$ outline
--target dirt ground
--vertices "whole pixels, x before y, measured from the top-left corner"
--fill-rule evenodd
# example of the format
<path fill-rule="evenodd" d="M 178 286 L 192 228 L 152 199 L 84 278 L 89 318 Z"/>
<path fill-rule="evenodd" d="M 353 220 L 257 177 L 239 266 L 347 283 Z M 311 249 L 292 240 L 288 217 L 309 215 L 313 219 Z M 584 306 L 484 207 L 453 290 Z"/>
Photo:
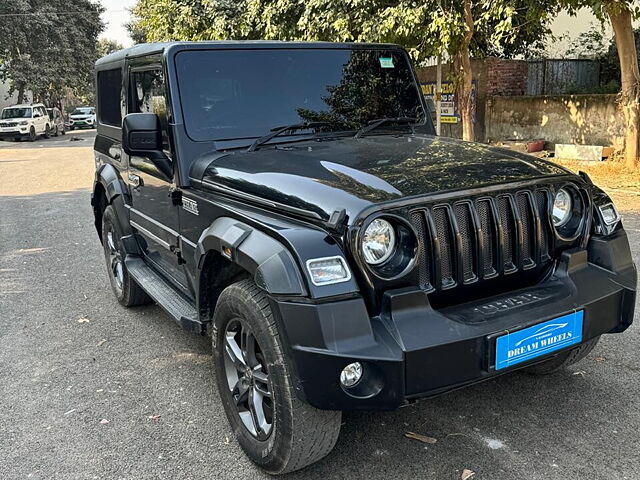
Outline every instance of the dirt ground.
<path fill-rule="evenodd" d="M 60 148 L 22 149 L 0 149 L 0 196 L 34 195 L 43 193 L 64 192 L 90 188 L 92 184 L 95 168 L 93 157 L 93 151 L 91 147 L 64 147 Z M 20 175 L 15 174 L 16 170 L 20 170 Z M 49 173 L 42 173 L 45 168 Z"/>
<path fill-rule="evenodd" d="M 557 163 L 575 172 L 583 171 L 589 175 L 593 182 L 608 193 L 620 211 L 636 211 L 640 210 L 640 169 L 633 171 L 626 169 L 623 163 L 618 161 L 590 162 L 585 162 L 565 160 L 553 160 Z"/>

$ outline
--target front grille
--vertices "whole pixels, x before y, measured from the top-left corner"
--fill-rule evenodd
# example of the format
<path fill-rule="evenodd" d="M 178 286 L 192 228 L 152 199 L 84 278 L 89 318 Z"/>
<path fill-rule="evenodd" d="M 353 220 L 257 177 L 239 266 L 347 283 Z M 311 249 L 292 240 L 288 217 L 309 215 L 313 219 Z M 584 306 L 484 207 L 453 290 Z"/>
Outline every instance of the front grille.
<path fill-rule="evenodd" d="M 2 122 L 1 124 L 0 122 L 0 127 L 14 127 L 18 125 L 18 123 L 16 122 Z"/>
<path fill-rule="evenodd" d="M 426 291 L 442 290 L 503 276 L 543 266 L 551 260 L 549 249 L 548 193 L 545 188 L 532 191 L 523 191 L 429 206 L 422 206 L 412 210 L 410 214 L 412 223 L 418 235 L 418 270 L 420 287 Z"/>

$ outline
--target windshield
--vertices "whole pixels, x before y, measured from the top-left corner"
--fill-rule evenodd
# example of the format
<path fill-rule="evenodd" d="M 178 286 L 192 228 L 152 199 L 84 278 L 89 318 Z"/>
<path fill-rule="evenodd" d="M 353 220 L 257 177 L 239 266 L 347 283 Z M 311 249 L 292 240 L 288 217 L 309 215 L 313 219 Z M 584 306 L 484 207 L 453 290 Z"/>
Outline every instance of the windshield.
<path fill-rule="evenodd" d="M 4 119 L 19 118 L 32 118 L 32 109 L 29 107 L 21 107 L 17 108 L 13 107 L 11 108 L 6 108 L 3 110 L 0 118 Z"/>
<path fill-rule="evenodd" d="M 189 136 L 197 141 L 250 138 L 260 137 L 281 126 L 307 122 L 327 122 L 331 124 L 330 130 L 357 130 L 373 120 L 388 117 L 417 117 L 422 124 L 425 119 L 419 91 L 416 86 L 411 68 L 405 53 L 397 49 L 272 49 L 250 50 L 211 50 L 181 52 L 175 58 L 184 120 Z M 400 127 L 389 125 L 397 132 Z"/>
<path fill-rule="evenodd" d="M 76 108 L 71 115 L 88 115 L 93 114 L 92 109 L 88 108 Z"/>

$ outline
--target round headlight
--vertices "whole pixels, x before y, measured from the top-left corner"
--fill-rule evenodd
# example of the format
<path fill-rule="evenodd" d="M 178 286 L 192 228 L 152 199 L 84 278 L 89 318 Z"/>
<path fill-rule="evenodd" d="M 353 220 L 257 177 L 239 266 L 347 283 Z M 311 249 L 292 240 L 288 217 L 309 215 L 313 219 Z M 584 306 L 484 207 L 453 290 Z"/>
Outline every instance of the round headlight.
<path fill-rule="evenodd" d="M 558 227 L 562 227 L 570 220 L 573 206 L 571 194 L 566 189 L 561 188 L 555 194 L 552 212 L 552 218 L 554 226 Z"/>
<path fill-rule="evenodd" d="M 369 224 L 364 233 L 362 240 L 362 250 L 365 261 L 371 265 L 379 265 L 388 259 L 392 254 L 394 250 L 396 239 L 394 228 L 388 221 L 381 219 L 375 219 Z"/>

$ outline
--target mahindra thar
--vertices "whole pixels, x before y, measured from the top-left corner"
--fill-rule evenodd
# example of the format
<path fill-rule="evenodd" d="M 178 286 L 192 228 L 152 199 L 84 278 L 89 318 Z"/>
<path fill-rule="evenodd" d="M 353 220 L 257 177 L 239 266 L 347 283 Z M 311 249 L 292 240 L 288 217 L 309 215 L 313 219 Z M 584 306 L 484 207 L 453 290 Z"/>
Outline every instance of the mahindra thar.
<path fill-rule="evenodd" d="M 273 475 L 303 468 L 330 453 L 338 437 L 342 410 L 385 410 L 520 369 L 539 374 L 551 373 L 588 355 L 602 334 L 623 332 L 633 321 L 637 274 L 620 217 L 610 198 L 584 174 L 576 175 L 554 163 L 512 151 L 437 136 L 408 55 L 401 47 L 387 44 L 248 42 L 222 42 L 140 44 L 104 57 L 96 63 L 97 106 L 96 169 L 92 205 L 112 288 L 119 302 L 126 307 L 154 301 L 190 332 L 211 336 L 216 383 L 231 427 L 246 456 Z"/>

